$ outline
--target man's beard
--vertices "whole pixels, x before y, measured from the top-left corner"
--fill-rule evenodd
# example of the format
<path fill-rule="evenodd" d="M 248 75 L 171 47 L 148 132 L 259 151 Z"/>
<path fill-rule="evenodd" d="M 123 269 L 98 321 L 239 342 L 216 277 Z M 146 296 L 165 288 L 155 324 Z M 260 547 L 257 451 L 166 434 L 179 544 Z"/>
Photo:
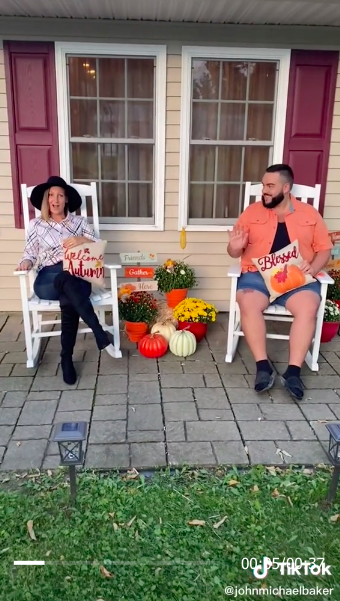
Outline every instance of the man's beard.
<path fill-rule="evenodd" d="M 264 207 L 268 209 L 273 209 L 279 205 L 284 199 L 284 195 L 281 191 L 281 193 L 274 197 L 272 197 L 272 200 L 268 203 L 265 202 L 265 198 L 263 194 L 262 196 L 262 202 Z"/>

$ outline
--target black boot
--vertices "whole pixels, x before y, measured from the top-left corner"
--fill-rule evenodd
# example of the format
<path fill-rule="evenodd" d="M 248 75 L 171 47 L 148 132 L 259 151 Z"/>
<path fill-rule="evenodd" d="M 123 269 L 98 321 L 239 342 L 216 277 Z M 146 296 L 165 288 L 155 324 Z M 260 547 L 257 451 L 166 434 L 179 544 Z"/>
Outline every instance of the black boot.
<path fill-rule="evenodd" d="M 61 354 L 61 366 L 63 375 L 63 379 L 66 384 L 71 385 L 76 384 L 77 376 L 73 363 L 72 357 L 77 335 L 79 320 L 79 315 L 72 305 L 62 304 L 61 307 L 61 345 L 62 349 Z"/>
<path fill-rule="evenodd" d="M 91 285 L 87 282 L 70 274 L 69 272 L 64 271 L 55 278 L 55 285 L 60 292 L 61 298 L 66 297 L 67 301 L 72 304 L 77 313 L 86 324 L 93 331 L 96 341 L 99 350 L 107 350 L 109 354 L 112 354 L 113 347 L 107 334 L 100 324 L 89 297 L 91 292 Z"/>

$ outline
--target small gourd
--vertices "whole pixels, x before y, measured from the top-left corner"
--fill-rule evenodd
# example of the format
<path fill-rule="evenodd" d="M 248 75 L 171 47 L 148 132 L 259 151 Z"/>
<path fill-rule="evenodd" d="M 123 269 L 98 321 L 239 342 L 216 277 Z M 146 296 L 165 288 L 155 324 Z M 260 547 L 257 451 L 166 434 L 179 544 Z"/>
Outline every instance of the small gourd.
<path fill-rule="evenodd" d="M 170 340 L 169 347 L 171 352 L 175 355 L 181 357 L 187 357 L 193 354 L 196 350 L 197 344 L 196 337 L 189 331 L 185 330 L 175 331 Z"/>
<path fill-rule="evenodd" d="M 186 233 L 185 228 L 182 228 L 180 238 L 180 247 L 183 249 L 187 248 L 186 247 Z"/>
<path fill-rule="evenodd" d="M 169 321 L 166 321 L 162 322 L 158 322 L 153 325 L 151 329 L 151 333 L 153 334 L 158 333 L 162 335 L 169 342 L 171 338 L 171 336 L 175 333 L 176 329 L 174 325 L 170 322 Z"/>

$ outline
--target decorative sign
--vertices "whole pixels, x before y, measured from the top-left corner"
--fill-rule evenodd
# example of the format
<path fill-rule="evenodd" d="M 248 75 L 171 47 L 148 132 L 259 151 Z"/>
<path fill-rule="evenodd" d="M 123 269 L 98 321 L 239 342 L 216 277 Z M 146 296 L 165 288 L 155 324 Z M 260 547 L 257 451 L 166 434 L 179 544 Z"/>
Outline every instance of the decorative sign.
<path fill-rule="evenodd" d="M 127 267 L 126 266 L 124 275 L 125 277 L 134 278 L 153 278 L 155 270 L 154 267 L 147 267 L 136 266 L 132 267 Z"/>
<path fill-rule="evenodd" d="M 138 292 L 145 291 L 149 292 L 158 290 L 158 282 L 154 281 L 143 281 L 141 282 L 129 282 L 125 284 L 124 283 L 124 288 L 127 287 L 133 292 Z"/>
<path fill-rule="evenodd" d="M 76 246 L 78 247 L 63 250 L 63 269 L 70 272 L 73 275 L 83 279 L 100 288 L 105 287 L 104 272 L 104 255 L 107 241 L 98 241 L 90 244 L 86 243 Z"/>
<path fill-rule="evenodd" d="M 157 254 L 153 253 L 139 252 L 137 253 L 120 253 L 120 258 L 121 262 L 125 265 L 139 263 L 144 264 L 157 263 Z"/>
<path fill-rule="evenodd" d="M 333 247 L 331 251 L 331 256 L 328 263 L 327 264 L 326 269 L 329 270 L 339 270 L 340 268 L 340 231 L 335 231 L 330 233 L 331 240 L 333 244 Z"/>

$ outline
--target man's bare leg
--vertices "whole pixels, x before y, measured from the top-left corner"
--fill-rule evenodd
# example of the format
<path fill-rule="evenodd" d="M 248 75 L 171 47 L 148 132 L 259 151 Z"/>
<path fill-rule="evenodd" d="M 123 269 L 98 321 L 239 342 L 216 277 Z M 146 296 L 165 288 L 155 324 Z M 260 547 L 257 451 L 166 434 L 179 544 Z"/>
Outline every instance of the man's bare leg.
<path fill-rule="evenodd" d="M 289 364 L 287 369 L 283 376 L 283 383 L 292 396 L 297 400 L 301 400 L 304 393 L 303 385 L 300 378 L 300 370 L 312 341 L 315 331 L 317 313 L 320 302 L 320 298 L 314 291 L 306 290 L 297 292 L 287 300 L 286 307 L 292 314 L 294 318 L 290 331 L 289 352 Z"/>
<path fill-rule="evenodd" d="M 274 377 L 267 358 L 266 343 L 266 327 L 263 312 L 269 305 L 269 301 L 266 295 L 255 290 L 247 289 L 238 291 L 236 298 L 240 308 L 241 316 L 241 325 L 247 342 L 256 362 L 257 368 L 257 373 L 255 383 L 255 390 L 259 393 L 269 389 L 273 385 Z"/>

